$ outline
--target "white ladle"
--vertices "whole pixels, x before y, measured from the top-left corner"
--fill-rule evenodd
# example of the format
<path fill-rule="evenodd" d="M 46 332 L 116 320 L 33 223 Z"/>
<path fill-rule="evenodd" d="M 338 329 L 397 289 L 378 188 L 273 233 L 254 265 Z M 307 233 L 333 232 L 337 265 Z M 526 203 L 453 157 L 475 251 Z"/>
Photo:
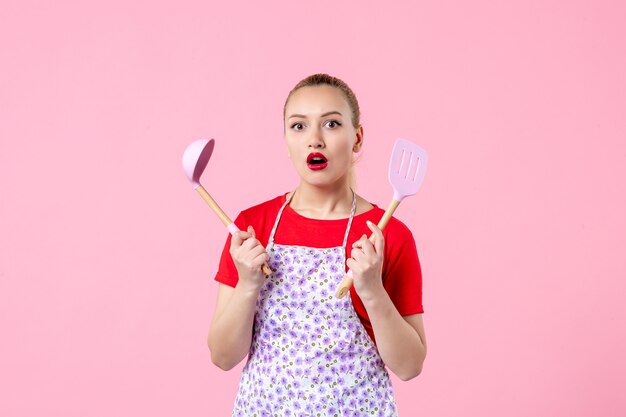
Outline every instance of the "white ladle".
<path fill-rule="evenodd" d="M 213 210 L 232 235 L 241 230 L 230 219 L 219 206 L 200 183 L 200 178 L 208 163 L 213 152 L 215 141 L 214 139 L 198 139 L 189 145 L 184 151 L 182 161 L 183 168 L 193 187 Z M 267 264 L 262 265 L 263 272 L 267 276 L 271 275 L 271 270 Z"/>

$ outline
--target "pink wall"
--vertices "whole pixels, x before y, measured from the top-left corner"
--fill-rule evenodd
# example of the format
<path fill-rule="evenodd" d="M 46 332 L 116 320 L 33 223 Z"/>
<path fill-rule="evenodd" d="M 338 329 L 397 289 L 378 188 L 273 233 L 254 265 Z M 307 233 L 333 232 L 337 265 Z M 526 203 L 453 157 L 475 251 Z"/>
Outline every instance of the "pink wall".
<path fill-rule="evenodd" d="M 212 280 L 226 231 L 188 184 L 179 163 L 184 146 L 200 137 L 216 137 L 218 146 L 202 182 L 233 218 L 239 210 L 293 188 L 298 183 L 282 142 L 281 110 L 286 93 L 301 77 L 322 70 L 348 80 L 362 103 L 366 148 L 359 166 L 359 192 L 384 207 L 391 195 L 385 176 L 391 141 L 400 136 L 416 140 L 431 153 L 430 168 L 421 191 L 398 208 L 397 216 L 413 230 L 422 262 L 429 355 L 422 376 L 406 384 L 394 379 L 401 416 L 623 416 L 626 412 L 625 310 L 626 234 L 626 117 L 626 51 L 623 1 L 408 2 L 382 7 L 355 1 L 275 2 L 100 2 L 42 2 L 3 0 L 0 13 L 0 416 L 229 416 L 239 372 L 223 373 L 210 363 L 206 340 L 216 287 Z"/>

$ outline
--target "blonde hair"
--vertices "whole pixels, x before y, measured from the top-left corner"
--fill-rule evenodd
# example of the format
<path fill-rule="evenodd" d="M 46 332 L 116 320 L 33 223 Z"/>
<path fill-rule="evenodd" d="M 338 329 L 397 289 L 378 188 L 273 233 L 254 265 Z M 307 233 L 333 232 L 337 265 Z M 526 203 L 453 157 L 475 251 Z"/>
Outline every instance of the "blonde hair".
<path fill-rule="evenodd" d="M 353 127 L 358 128 L 360 127 L 360 109 L 356 96 L 350 87 L 342 80 L 333 76 L 323 73 L 317 73 L 309 76 L 301 80 L 289 93 L 285 101 L 283 112 L 283 118 L 285 121 L 286 113 L 286 107 L 289 100 L 293 93 L 299 89 L 305 87 L 327 85 L 339 89 L 344 95 L 348 103 L 352 113 L 351 119 Z M 348 183 L 353 190 L 356 190 L 356 171 L 354 166 L 358 159 L 353 159 L 351 167 L 348 174 Z"/>

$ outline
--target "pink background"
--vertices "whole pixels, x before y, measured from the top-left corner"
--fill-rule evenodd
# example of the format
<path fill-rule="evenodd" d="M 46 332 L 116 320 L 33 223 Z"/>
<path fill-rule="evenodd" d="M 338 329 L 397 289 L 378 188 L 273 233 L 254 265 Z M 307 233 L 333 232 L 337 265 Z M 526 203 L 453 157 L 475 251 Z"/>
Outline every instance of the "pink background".
<path fill-rule="evenodd" d="M 423 266 L 425 318 L 429 352 L 422 375 L 406 384 L 394 379 L 401 416 L 623 416 L 626 412 L 625 316 L 626 230 L 626 41 L 623 1 L 463 1 L 367 3 L 358 1 L 258 2 L 111 1 L 107 2 L 2 0 L 0 16 L 0 416 L 229 416 L 241 367 L 227 374 L 211 365 L 206 340 L 216 289 L 213 277 L 227 231 L 187 183 L 179 163 L 184 147 L 199 137 L 216 137 L 217 147 L 202 182 L 232 218 L 240 210 L 294 188 L 298 182 L 282 140 L 282 106 L 287 92 L 302 77 L 321 70 L 342 77 L 353 87 L 362 105 L 366 144 L 358 170 L 360 194 L 385 207 L 392 193 L 385 177 L 392 140 L 401 136 L 414 140 L 430 151 L 430 168 L 420 193 L 402 203 L 396 215 L 413 230 Z"/>

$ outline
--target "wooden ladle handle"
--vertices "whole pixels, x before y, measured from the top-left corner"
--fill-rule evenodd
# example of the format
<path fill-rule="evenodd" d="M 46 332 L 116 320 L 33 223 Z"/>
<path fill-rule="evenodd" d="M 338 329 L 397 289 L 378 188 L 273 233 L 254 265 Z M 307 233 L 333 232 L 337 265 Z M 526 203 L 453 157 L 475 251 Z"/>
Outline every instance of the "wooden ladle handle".
<path fill-rule="evenodd" d="M 239 230 L 237 227 L 224 212 L 215 201 L 204 188 L 201 184 L 196 189 L 205 202 L 206 202 L 220 219 L 222 222 L 232 234 Z M 262 270 L 266 277 L 270 276 L 272 272 L 266 262 L 262 266 Z"/>

